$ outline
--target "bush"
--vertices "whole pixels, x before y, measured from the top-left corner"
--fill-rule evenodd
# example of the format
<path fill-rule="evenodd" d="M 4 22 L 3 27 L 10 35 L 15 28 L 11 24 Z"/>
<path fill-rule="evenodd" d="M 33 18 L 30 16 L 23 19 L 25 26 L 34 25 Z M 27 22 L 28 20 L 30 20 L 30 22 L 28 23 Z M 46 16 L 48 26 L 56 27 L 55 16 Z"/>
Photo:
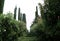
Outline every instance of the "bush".
<path fill-rule="evenodd" d="M 26 33 L 26 26 L 24 22 L 15 20 L 8 15 L 10 14 L 6 15 L 2 14 L 0 16 L 0 41 L 18 41 L 18 37 L 25 35 L 22 33 Z"/>

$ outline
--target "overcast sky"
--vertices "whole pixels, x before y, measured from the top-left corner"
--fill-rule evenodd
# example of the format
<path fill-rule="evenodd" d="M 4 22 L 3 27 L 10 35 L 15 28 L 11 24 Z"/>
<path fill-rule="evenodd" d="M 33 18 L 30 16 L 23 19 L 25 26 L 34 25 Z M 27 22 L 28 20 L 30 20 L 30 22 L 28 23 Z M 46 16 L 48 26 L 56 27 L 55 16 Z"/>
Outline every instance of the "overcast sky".
<path fill-rule="evenodd" d="M 43 4 L 43 0 L 5 0 L 4 8 L 4 12 L 2 13 L 6 13 L 10 12 L 14 13 L 14 9 L 16 5 L 18 9 L 20 7 L 21 8 L 21 12 L 26 14 L 27 27 L 28 31 L 30 28 L 30 24 L 31 26 L 33 19 L 34 21 L 35 13 L 36 6 L 38 6 L 38 2 L 39 3 Z"/>

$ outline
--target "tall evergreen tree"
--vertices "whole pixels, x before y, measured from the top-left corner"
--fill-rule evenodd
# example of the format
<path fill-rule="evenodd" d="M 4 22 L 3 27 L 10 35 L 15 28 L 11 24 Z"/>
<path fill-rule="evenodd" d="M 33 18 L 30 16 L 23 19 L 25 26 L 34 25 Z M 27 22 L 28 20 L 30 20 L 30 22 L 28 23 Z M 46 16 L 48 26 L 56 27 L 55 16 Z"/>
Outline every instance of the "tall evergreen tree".
<path fill-rule="evenodd" d="M 44 9 L 41 3 L 37 4 L 39 5 L 40 9 L 41 18 L 44 19 L 45 18 L 44 15 Z"/>
<path fill-rule="evenodd" d="M 4 0 L 0 0 L 0 14 L 3 13 L 3 12 Z"/>
<path fill-rule="evenodd" d="M 21 20 L 21 18 L 20 7 L 18 10 L 18 20 Z"/>
<path fill-rule="evenodd" d="M 36 19 L 38 16 L 38 7 L 36 6 L 35 17 Z"/>
<path fill-rule="evenodd" d="M 37 20 L 39 16 L 38 13 L 38 7 L 36 5 L 35 17 L 35 19 L 33 23 L 37 23 Z"/>
<path fill-rule="evenodd" d="M 27 23 L 26 22 L 26 16 L 27 15 L 23 14 L 23 22 Z"/>
<path fill-rule="evenodd" d="M 14 19 L 16 19 L 17 7 L 17 5 L 14 10 Z"/>
<path fill-rule="evenodd" d="M 21 12 L 20 17 L 21 15 L 21 21 L 23 21 L 23 14 Z"/>
<path fill-rule="evenodd" d="M 38 22 L 38 16 L 39 18 L 38 11 L 38 7 L 36 5 L 35 17 L 35 18 L 32 25 L 31 26 L 31 27 L 36 23 Z"/>

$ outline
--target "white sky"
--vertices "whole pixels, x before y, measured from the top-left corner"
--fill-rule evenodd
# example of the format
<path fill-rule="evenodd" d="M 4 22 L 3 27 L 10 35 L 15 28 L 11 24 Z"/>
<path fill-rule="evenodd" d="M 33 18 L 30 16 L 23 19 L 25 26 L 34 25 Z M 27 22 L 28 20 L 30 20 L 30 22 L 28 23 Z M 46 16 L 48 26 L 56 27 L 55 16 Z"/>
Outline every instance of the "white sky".
<path fill-rule="evenodd" d="M 21 12 L 26 14 L 27 27 L 28 31 L 30 28 L 30 24 L 31 26 L 33 19 L 34 21 L 35 13 L 36 6 L 38 6 L 38 3 L 42 3 L 43 5 L 43 0 L 5 0 L 4 11 L 3 13 L 8 13 L 9 11 L 13 13 L 14 13 L 14 9 L 16 5 L 19 9 L 19 6 L 21 8 Z"/>

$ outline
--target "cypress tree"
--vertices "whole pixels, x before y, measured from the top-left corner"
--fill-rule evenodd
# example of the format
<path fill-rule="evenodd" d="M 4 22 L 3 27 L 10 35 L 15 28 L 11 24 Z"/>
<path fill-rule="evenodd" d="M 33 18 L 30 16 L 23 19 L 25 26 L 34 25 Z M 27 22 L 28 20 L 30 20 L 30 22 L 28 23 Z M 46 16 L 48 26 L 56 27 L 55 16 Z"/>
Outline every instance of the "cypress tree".
<path fill-rule="evenodd" d="M 3 13 L 3 12 L 4 0 L 0 0 L 0 14 Z"/>
<path fill-rule="evenodd" d="M 33 23 L 37 23 L 37 18 L 39 17 L 38 12 L 38 7 L 36 5 L 35 17 L 35 19 Z"/>
<path fill-rule="evenodd" d="M 24 14 L 20 13 L 21 19 L 22 22 L 23 20 L 23 15 Z"/>
<path fill-rule="evenodd" d="M 38 7 L 36 6 L 35 18 L 39 17 L 38 16 Z"/>
<path fill-rule="evenodd" d="M 44 19 L 45 18 L 44 15 L 44 9 L 41 3 L 38 4 L 40 8 L 40 13 L 41 11 L 40 15 L 41 13 L 41 18 Z"/>
<path fill-rule="evenodd" d="M 27 15 L 23 14 L 23 22 L 27 23 L 26 22 L 26 16 Z"/>
<path fill-rule="evenodd" d="M 21 20 L 21 18 L 20 7 L 18 10 L 18 20 Z"/>
<path fill-rule="evenodd" d="M 14 10 L 14 19 L 16 19 L 17 7 L 17 5 Z"/>

